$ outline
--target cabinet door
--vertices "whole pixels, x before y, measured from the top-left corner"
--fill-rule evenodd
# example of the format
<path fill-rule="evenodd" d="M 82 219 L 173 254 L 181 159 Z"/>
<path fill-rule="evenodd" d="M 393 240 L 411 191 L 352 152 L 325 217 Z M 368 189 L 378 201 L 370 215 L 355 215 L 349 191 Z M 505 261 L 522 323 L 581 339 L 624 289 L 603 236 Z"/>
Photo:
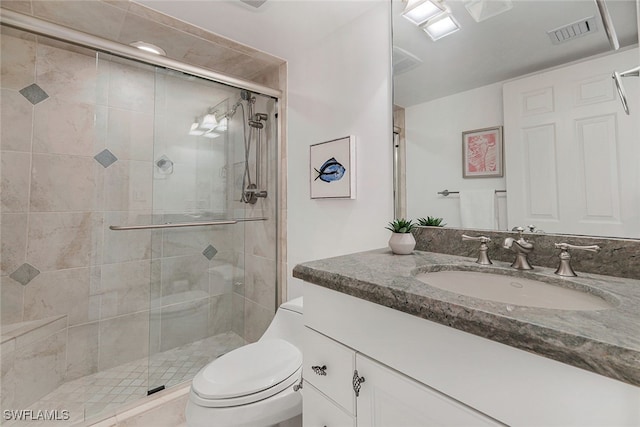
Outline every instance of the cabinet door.
<path fill-rule="evenodd" d="M 365 378 L 365 382 L 361 386 L 360 394 L 357 400 L 357 427 L 410 427 L 445 426 L 457 427 L 486 426 L 499 426 L 503 425 L 443 394 L 364 356 L 356 354 L 356 364 L 359 375 Z"/>
<path fill-rule="evenodd" d="M 305 381 L 303 392 L 303 427 L 355 427 L 355 419 L 349 414 L 310 384 Z"/>
<path fill-rule="evenodd" d="M 354 369 L 355 357 L 355 351 L 305 326 L 303 345 L 303 378 L 336 402 L 351 414 L 355 414 L 355 397 L 351 383 Z"/>

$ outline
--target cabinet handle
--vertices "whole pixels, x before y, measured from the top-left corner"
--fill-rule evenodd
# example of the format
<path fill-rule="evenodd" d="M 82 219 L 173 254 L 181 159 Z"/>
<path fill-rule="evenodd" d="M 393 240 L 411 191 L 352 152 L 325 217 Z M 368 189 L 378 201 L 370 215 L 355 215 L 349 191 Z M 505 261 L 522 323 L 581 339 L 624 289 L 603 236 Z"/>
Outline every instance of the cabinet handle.
<path fill-rule="evenodd" d="M 361 388 L 361 384 L 365 382 L 365 378 L 363 377 L 359 377 L 358 372 L 357 370 L 354 371 L 353 382 L 353 387 L 356 397 L 359 397 L 359 392 Z"/>
<path fill-rule="evenodd" d="M 326 376 L 327 374 L 326 372 L 327 366 L 325 365 L 321 366 L 312 366 L 311 368 L 315 374 L 322 376 Z"/>

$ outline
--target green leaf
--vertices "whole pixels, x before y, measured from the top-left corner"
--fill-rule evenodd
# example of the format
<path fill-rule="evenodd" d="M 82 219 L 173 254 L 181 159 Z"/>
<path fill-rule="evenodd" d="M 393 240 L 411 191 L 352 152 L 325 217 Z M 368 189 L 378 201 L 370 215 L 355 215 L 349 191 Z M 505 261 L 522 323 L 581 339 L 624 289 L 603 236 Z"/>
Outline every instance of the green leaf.
<path fill-rule="evenodd" d="M 388 223 L 388 226 L 385 228 L 395 233 L 408 233 L 416 226 L 412 222 L 412 220 L 400 219 L 396 219 L 393 221 Z"/>

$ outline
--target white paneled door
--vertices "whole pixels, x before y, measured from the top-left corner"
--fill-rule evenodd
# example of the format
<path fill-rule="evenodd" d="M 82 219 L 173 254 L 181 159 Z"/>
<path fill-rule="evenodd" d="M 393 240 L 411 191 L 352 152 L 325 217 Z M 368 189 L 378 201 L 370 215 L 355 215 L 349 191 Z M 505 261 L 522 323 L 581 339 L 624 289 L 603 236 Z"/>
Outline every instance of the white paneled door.
<path fill-rule="evenodd" d="M 504 127 L 506 174 L 508 197 L 509 228 L 533 224 L 546 232 L 628 237 L 640 237 L 640 81 L 637 77 L 624 78 L 624 83 L 632 115 L 624 114 L 611 74 L 615 71 L 623 71 L 637 66 L 639 56 L 636 48 L 596 58 L 506 83 L 503 88 L 505 122 Z"/>

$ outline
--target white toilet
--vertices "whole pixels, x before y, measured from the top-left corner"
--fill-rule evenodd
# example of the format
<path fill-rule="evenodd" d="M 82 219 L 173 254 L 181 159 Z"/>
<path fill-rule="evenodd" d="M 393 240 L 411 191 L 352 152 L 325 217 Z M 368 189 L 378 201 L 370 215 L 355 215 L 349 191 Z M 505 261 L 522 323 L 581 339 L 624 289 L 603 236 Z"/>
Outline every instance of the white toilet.
<path fill-rule="evenodd" d="M 294 391 L 294 386 L 300 382 L 302 371 L 302 357 L 301 346 L 303 327 L 302 313 L 303 309 L 302 296 L 281 305 L 271 323 L 259 341 L 236 349 L 211 362 L 198 373 L 193 380 L 186 410 L 186 419 L 188 427 L 263 427 L 272 426 L 301 414 L 302 410 L 302 398 L 301 391 Z"/>

